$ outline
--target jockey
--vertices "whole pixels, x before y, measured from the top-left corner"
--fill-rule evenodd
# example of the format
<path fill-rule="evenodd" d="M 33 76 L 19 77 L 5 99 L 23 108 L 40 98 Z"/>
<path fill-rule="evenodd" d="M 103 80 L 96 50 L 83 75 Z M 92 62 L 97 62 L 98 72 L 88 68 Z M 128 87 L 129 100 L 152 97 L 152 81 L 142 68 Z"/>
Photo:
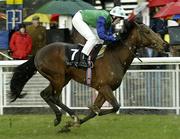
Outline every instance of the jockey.
<path fill-rule="evenodd" d="M 108 12 L 104 10 L 81 10 L 77 12 L 74 16 L 72 20 L 72 23 L 76 30 L 87 40 L 82 50 L 82 54 L 83 54 L 82 58 L 80 62 L 80 65 L 84 65 L 86 68 L 87 64 L 87 60 L 90 53 L 94 46 L 98 44 L 103 44 L 104 41 L 108 41 L 112 42 L 117 41 L 116 35 L 112 32 L 112 26 L 113 26 L 120 22 L 120 20 L 125 20 L 123 19 L 127 18 L 126 14 L 123 8 L 119 6 L 115 6 L 110 12 Z"/>

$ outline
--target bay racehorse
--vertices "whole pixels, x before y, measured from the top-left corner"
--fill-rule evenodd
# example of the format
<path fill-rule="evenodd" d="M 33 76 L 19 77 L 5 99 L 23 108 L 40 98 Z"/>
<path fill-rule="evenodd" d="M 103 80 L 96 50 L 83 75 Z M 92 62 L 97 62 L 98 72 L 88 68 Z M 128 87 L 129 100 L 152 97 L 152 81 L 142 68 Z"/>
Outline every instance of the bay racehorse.
<path fill-rule="evenodd" d="M 127 37 L 123 41 L 119 41 L 113 44 L 108 45 L 104 53 L 104 56 L 96 60 L 94 66 L 92 70 L 92 80 L 91 87 L 96 89 L 98 91 L 98 95 L 95 100 L 93 105 L 89 107 L 89 114 L 85 117 L 83 119 L 79 119 L 75 112 L 62 103 L 60 99 L 61 92 L 64 86 L 72 79 L 82 84 L 86 84 L 86 71 L 75 67 L 69 66 L 65 63 L 66 57 L 65 50 L 67 47 L 71 47 L 75 44 L 64 43 L 60 42 L 50 44 L 46 46 L 39 50 L 35 57 L 33 57 L 26 62 L 16 68 L 10 83 L 11 94 L 12 102 L 19 98 L 25 97 L 21 93 L 23 88 L 26 83 L 37 71 L 43 76 L 50 81 L 49 86 L 43 90 L 40 94 L 41 96 L 53 110 L 56 116 L 54 123 L 55 126 L 59 124 L 61 121 L 62 112 L 58 109 L 57 105 L 61 108 L 66 112 L 73 118 L 73 122 L 64 126 L 65 128 L 69 130 L 69 127 L 77 124 L 81 124 L 94 117 L 98 114 L 100 116 L 118 111 L 120 107 L 113 93 L 120 85 L 124 75 L 131 64 L 135 56 L 136 51 L 140 48 L 147 47 L 153 48 L 160 52 L 163 51 L 163 46 L 167 44 L 160 38 L 160 37 L 144 24 L 139 24 L 133 21 L 128 29 Z M 105 110 L 101 110 L 101 106 L 103 105 L 106 100 L 112 105 L 112 109 Z"/>

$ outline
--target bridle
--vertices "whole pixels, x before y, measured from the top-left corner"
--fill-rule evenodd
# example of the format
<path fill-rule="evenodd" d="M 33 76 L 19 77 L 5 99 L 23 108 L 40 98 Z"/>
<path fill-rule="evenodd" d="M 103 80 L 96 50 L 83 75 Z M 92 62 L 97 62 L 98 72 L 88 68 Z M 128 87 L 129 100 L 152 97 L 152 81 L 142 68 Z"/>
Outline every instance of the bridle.
<path fill-rule="evenodd" d="M 150 34 L 150 30 L 148 33 L 143 30 L 143 27 L 140 27 L 142 26 L 137 23 L 134 24 L 138 27 L 137 28 L 139 38 L 140 42 L 139 40 L 140 44 L 137 45 L 142 46 L 144 46 L 145 47 L 150 45 L 146 45 L 141 42 L 144 42 L 144 39 L 148 39 L 148 35 L 146 34 Z M 156 48 L 159 47 L 155 44 L 157 43 L 153 43 L 151 46 L 153 45 L 153 48 Z M 143 24 L 142 23 L 142 25 L 143 25 Z M 142 35 L 141 36 L 141 34 L 142 34 Z"/>
<path fill-rule="evenodd" d="M 124 42 L 123 44 L 129 51 L 129 52 L 141 62 L 143 62 L 136 53 L 138 48 L 139 48 L 138 45 L 131 46 L 127 46 Z M 139 28 L 137 28 L 139 36 L 140 41 L 141 43 L 143 39 L 141 35 L 140 36 L 141 31 L 143 34 L 143 32 L 139 26 L 139 25 L 136 26 Z M 125 66 L 121 60 L 121 65 L 124 67 Z M 136 22 L 135 24 L 137 24 Z"/>

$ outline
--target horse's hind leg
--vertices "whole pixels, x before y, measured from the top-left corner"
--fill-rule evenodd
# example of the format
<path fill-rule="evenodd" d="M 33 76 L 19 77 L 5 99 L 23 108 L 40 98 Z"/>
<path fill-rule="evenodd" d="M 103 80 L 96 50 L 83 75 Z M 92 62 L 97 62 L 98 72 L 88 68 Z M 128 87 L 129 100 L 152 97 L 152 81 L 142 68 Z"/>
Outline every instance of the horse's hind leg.
<path fill-rule="evenodd" d="M 108 110 L 101 110 L 99 114 L 99 116 L 111 113 L 117 112 L 118 111 L 120 106 L 117 101 L 117 100 L 114 95 L 112 89 L 108 86 L 103 86 L 105 87 L 101 87 L 99 90 L 99 93 L 101 93 L 107 101 L 111 104 L 113 108 Z"/>
<path fill-rule="evenodd" d="M 54 126 L 57 126 L 61 121 L 62 114 L 58 107 L 55 105 L 53 101 L 54 101 L 52 97 L 53 91 L 54 91 L 51 85 L 48 86 L 48 87 L 43 90 L 40 94 L 41 96 L 46 102 L 54 112 L 56 116 L 56 119 L 54 121 Z"/>
<path fill-rule="evenodd" d="M 57 90 L 58 92 L 56 92 L 57 94 L 54 94 L 53 97 L 53 102 L 62 109 L 70 115 L 74 120 L 74 121 L 79 122 L 77 120 L 79 119 L 73 110 L 68 107 L 64 104 L 62 102 L 59 98 L 59 95 L 56 95 L 59 94 L 60 91 L 61 94 L 62 88 L 61 88 Z"/>

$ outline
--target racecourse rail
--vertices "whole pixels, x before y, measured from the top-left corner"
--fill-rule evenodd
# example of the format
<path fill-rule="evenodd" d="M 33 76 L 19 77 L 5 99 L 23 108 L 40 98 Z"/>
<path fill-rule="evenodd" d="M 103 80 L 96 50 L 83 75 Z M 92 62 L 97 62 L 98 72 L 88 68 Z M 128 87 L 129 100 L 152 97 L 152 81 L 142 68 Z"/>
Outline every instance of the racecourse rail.
<path fill-rule="evenodd" d="M 178 116 L 180 113 L 180 57 L 163 57 L 161 58 L 140 58 L 144 62 L 140 62 L 136 57 L 134 60 L 126 74 L 121 85 L 114 93 L 117 99 L 121 106 L 119 112 L 121 112 L 121 109 L 150 109 L 175 110 Z M 50 83 L 38 73 L 31 78 L 26 85 L 22 93 L 27 93 L 28 95 L 22 99 L 18 99 L 15 103 L 10 103 L 9 94 L 10 91 L 9 86 L 10 79 L 11 79 L 14 67 L 15 67 L 25 62 L 26 61 L 9 60 L 11 61 L 0 61 L 0 115 L 3 115 L 4 108 L 25 107 L 48 107 L 46 103 L 42 99 L 40 96 L 40 92 Z M 96 90 L 80 84 L 74 81 L 70 81 L 69 83 L 63 90 L 61 99 L 67 106 L 73 109 L 87 109 L 87 106 L 91 105 L 95 99 L 97 95 L 97 91 Z M 103 106 L 103 108 L 110 108 L 111 106 L 106 102 Z"/>

